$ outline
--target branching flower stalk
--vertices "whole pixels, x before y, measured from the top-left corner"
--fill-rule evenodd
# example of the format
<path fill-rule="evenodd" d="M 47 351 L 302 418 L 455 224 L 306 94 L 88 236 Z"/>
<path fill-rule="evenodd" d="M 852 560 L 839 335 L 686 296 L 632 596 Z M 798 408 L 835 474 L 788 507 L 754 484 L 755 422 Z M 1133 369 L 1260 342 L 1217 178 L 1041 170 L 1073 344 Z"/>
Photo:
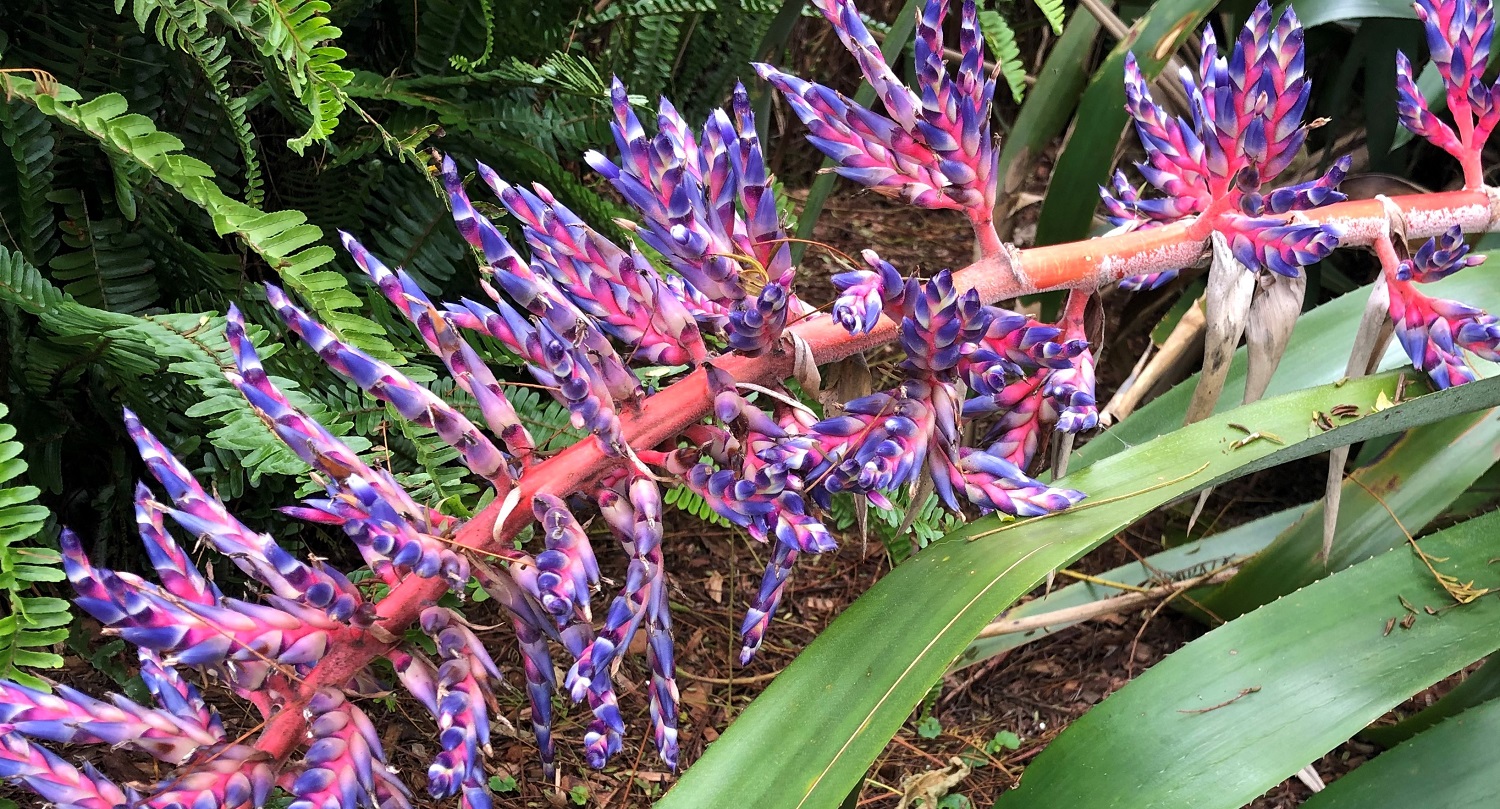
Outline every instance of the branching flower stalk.
<path fill-rule="evenodd" d="M 493 488 L 493 502 L 465 521 L 423 504 L 291 403 L 268 377 L 235 309 L 226 328 L 236 367 L 228 376 L 272 431 L 306 462 L 323 493 L 286 509 L 292 516 L 343 529 L 386 594 L 372 598 L 325 562 L 300 560 L 236 518 L 129 412 L 125 422 L 164 498 L 142 483 L 136 494 L 139 529 L 160 582 L 92 566 L 76 536 L 64 534 L 64 562 L 82 608 L 137 648 L 154 706 L 0 684 L 0 775 L 65 808 L 234 809 L 262 805 L 273 785 L 291 792 L 296 809 L 411 806 L 410 788 L 391 772 L 359 697 L 379 688 L 370 665 L 383 657 L 439 728 L 439 746 L 426 771 L 426 792 L 473 809 L 491 807 L 485 763 L 501 671 L 461 611 L 437 603 L 477 579 L 515 628 L 543 773 L 554 773 L 553 698 L 559 689 L 591 713 L 581 744 L 589 764 L 602 767 L 625 743 L 615 672 L 637 632 L 646 637 L 652 739 L 665 765 L 678 766 L 679 724 L 660 482 L 680 482 L 771 550 L 762 584 L 745 611 L 741 659 L 748 662 L 764 638 L 801 557 L 837 547 L 821 518 L 838 495 L 888 507 L 890 494 L 930 484 L 947 508 L 1030 517 L 1069 508 L 1085 494 L 1039 482 L 1027 473 L 1048 437 L 1092 429 L 1098 421 L 1084 314 L 1094 289 L 1132 277 L 1138 287 L 1201 262 L 1211 237 L 1227 243 L 1244 271 L 1291 275 L 1336 247 L 1377 246 L 1403 345 L 1440 386 L 1471 380 L 1462 350 L 1500 358 L 1496 319 L 1460 303 L 1428 299 L 1413 287 L 1473 264 L 1460 234 L 1491 228 L 1500 206 L 1471 170 L 1497 112 L 1476 77 L 1489 54 L 1490 6 L 1467 0 L 1424 0 L 1420 7 L 1457 116 L 1455 135 L 1406 93 L 1402 120 L 1461 158 L 1469 189 L 1369 202 L 1340 202 L 1341 161 L 1319 180 L 1289 188 L 1268 187 L 1305 140 L 1301 28 L 1290 11 L 1274 22 L 1264 3 L 1222 59 L 1209 32 L 1198 76 L 1183 75 L 1192 120 L 1170 118 L 1152 101 L 1138 70 L 1126 69 L 1127 96 L 1148 156 L 1138 167 L 1165 199 L 1145 199 L 1120 176 L 1104 197 L 1118 232 L 1081 243 L 1018 251 L 993 237 L 995 147 L 989 131 L 991 95 L 972 1 L 960 10 L 957 71 L 943 62 L 945 0 L 931 0 L 919 15 L 917 87 L 908 89 L 885 64 L 850 0 L 816 2 L 882 98 L 884 113 L 860 107 L 825 87 L 758 65 L 845 177 L 920 207 L 964 213 L 985 256 L 967 269 L 911 278 L 870 250 L 833 280 L 840 294 L 827 314 L 796 296 L 796 276 L 745 90 L 695 132 L 664 100 L 652 135 L 614 85 L 616 155 L 587 158 L 641 216 L 630 228 L 654 256 L 601 235 L 541 187 L 517 188 L 479 164 L 473 174 L 522 225 L 515 243 L 473 206 L 465 170 L 448 159 L 437 170 L 460 232 L 483 260 L 485 301 L 437 302 L 346 234 L 344 246 L 476 405 L 478 419 L 342 340 L 271 284 L 265 294 L 285 325 L 337 372 L 452 446 L 470 471 Z M 566 408 L 586 439 L 547 457 L 517 416 L 469 333 L 499 340 Z M 844 403 L 839 414 L 819 420 L 782 385 L 789 376 L 815 388 L 816 366 L 898 339 L 906 356 L 897 386 Z M 179 768 L 155 785 L 117 785 L 98 772 L 65 764 L 38 742 L 124 744 Z M 251 745 L 227 740 L 219 718 L 181 671 L 203 670 L 258 708 L 266 726 Z M 172 523 L 230 557 L 262 592 L 232 599 L 201 574 L 174 537 Z M 592 604 L 602 576 L 587 525 L 595 514 L 628 559 L 624 582 L 601 611 Z M 1047 289 L 1072 289 L 1062 319 L 1048 324 L 995 305 L 1001 300 Z M 1390 210 L 1398 211 L 1408 238 L 1434 239 L 1410 252 L 1391 236 Z M 966 420 L 992 419 L 978 446 L 962 445 Z M 413 628 L 430 638 L 435 657 L 403 639 Z M 517 549 L 513 538 L 537 525 L 535 547 Z"/>

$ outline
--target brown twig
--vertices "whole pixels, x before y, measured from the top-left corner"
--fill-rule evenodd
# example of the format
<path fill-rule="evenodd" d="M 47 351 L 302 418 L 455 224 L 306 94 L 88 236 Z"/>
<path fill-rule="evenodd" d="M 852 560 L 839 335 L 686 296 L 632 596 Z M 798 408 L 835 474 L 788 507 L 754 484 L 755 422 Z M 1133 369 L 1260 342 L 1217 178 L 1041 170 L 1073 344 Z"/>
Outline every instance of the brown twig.
<path fill-rule="evenodd" d="M 1136 606 L 1171 597 L 1191 589 L 1225 582 L 1239 571 L 1238 565 L 1230 565 L 1196 577 L 1136 592 L 1132 592 L 1090 603 L 1021 618 L 996 620 L 982 629 L 977 637 L 985 638 L 1011 634 L 1026 633 L 1062 624 L 1070 624 L 1124 611 Z"/>
<path fill-rule="evenodd" d="M 1237 695 L 1221 703 L 1201 709 L 1179 709 L 1178 713 L 1191 714 L 1204 714 L 1230 705 L 1238 701 L 1251 694 L 1259 692 L 1262 688 L 1259 686 L 1252 686 L 1241 690 Z"/>

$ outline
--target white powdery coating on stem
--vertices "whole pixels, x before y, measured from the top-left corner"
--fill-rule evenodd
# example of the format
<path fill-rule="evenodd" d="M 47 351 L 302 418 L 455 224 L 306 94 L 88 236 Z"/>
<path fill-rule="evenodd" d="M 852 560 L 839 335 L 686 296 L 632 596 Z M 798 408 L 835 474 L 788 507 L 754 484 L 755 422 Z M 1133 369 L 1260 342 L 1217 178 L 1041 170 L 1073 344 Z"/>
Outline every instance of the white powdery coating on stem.
<path fill-rule="evenodd" d="M 1466 232 L 1489 231 L 1495 223 L 1492 210 L 1489 206 L 1475 204 L 1453 208 L 1430 210 L 1414 209 L 1405 211 L 1408 237 L 1412 239 L 1435 237 L 1442 234 L 1454 225 L 1459 225 Z"/>
<path fill-rule="evenodd" d="M 1154 249 L 1123 255 L 1105 255 L 1096 263 L 1095 283 L 1101 286 L 1135 275 L 1140 275 L 1172 269 L 1182 269 L 1196 264 L 1205 257 L 1208 242 L 1184 240 L 1180 242 L 1166 244 Z"/>

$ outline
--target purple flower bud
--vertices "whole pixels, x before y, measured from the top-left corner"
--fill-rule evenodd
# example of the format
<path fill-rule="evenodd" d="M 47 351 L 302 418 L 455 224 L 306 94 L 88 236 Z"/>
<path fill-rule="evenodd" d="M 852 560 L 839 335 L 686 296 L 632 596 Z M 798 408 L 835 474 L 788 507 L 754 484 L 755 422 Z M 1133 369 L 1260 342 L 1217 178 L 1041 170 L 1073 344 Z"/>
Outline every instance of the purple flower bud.
<path fill-rule="evenodd" d="M 35 738 L 70 744 L 103 744 L 139 750 L 173 765 L 183 763 L 200 748 L 223 742 L 223 731 L 216 718 L 206 725 L 196 715 L 186 719 L 167 712 L 143 707 L 121 696 L 113 696 L 113 704 L 98 701 L 67 686 L 57 685 L 55 694 L 48 694 L 6 681 L 0 681 L 0 727 Z"/>
<path fill-rule="evenodd" d="M 288 327 L 312 347 L 329 366 L 377 398 L 390 403 L 406 419 L 419 426 L 433 428 L 445 442 L 457 449 L 465 465 L 500 490 L 509 489 L 511 482 L 506 456 L 461 413 L 426 389 L 411 381 L 391 366 L 339 340 L 336 335 L 293 305 L 281 290 L 273 285 L 266 284 L 268 299 Z"/>
<path fill-rule="evenodd" d="M 265 806 L 276 783 L 276 773 L 269 755 L 249 745 L 236 744 L 202 749 L 202 758 L 180 774 L 170 776 L 160 784 L 149 789 L 151 809 L 254 809 Z"/>
<path fill-rule="evenodd" d="M 339 626 L 324 613 L 276 596 L 267 596 L 268 605 L 257 605 L 226 598 L 216 605 L 188 603 L 131 574 L 92 568 L 76 536 L 65 530 L 60 540 L 65 572 L 79 594 L 76 604 L 130 643 L 164 653 L 163 664 L 192 666 L 230 664 L 231 678 L 240 687 L 253 689 L 263 681 L 273 663 L 294 666 L 315 663 L 326 650 L 328 634 Z"/>
<path fill-rule="evenodd" d="M 148 468 L 177 504 L 180 510 L 165 510 L 184 528 L 204 538 L 218 550 L 231 558 L 245 572 L 268 586 L 282 598 L 309 603 L 308 594 L 318 587 L 344 598 L 345 613 L 338 618 L 348 620 L 363 600 L 358 592 L 340 575 L 330 569 L 316 569 L 294 558 L 267 535 L 252 531 L 228 513 L 222 502 L 206 493 L 184 466 L 146 429 L 135 414 L 127 409 L 123 412 L 126 427 Z M 190 589 L 189 599 L 202 603 L 208 591 L 199 589 L 190 578 L 168 575 L 169 586 Z M 153 520 L 148 511 L 142 537 L 149 545 L 167 537 Z M 182 552 L 174 545 L 157 549 L 169 567 Z M 330 600 L 318 605 L 326 608 L 334 601 Z"/>
<path fill-rule="evenodd" d="M 995 81 L 982 72 L 983 44 L 979 35 L 975 2 L 963 4 L 959 46 L 962 55 L 955 78 L 949 74 L 945 60 L 942 22 L 947 0 L 930 0 L 918 16 L 917 47 L 917 93 L 907 88 L 889 68 L 850 0 L 819 0 L 818 6 L 857 61 L 885 107 L 885 118 L 822 86 L 805 82 L 761 63 L 754 66 L 760 76 L 782 92 L 795 114 L 810 128 L 809 141 L 835 161 L 837 174 L 920 207 L 966 210 L 974 222 L 988 227 L 993 210 L 997 153 L 989 132 L 990 107 Z"/>
<path fill-rule="evenodd" d="M 490 430 L 505 441 L 512 454 L 523 460 L 536 450 L 534 441 L 520 420 L 490 369 L 467 342 L 457 335 L 450 320 L 435 307 L 413 280 L 403 271 L 393 273 L 349 234 L 340 232 L 341 240 L 359 266 L 366 271 L 386 296 L 418 329 L 430 351 L 441 358 L 459 387 L 474 396 Z"/>
<path fill-rule="evenodd" d="M 1480 172 L 1480 155 L 1489 136 L 1500 119 L 1500 104 L 1496 103 L 1497 86 L 1485 86 L 1483 79 L 1494 35 L 1493 6 L 1486 0 L 1417 0 L 1415 10 L 1425 26 L 1432 61 L 1445 85 L 1448 106 L 1458 125 L 1458 134 L 1433 115 L 1412 76 L 1411 64 L 1404 54 L 1398 53 L 1397 64 L 1398 113 L 1404 126 L 1447 151 L 1464 164 L 1466 187 L 1477 188 L 1484 182 Z"/>
<path fill-rule="evenodd" d="M 1500 324 L 1497 319 L 1481 310 L 1455 301 L 1430 298 L 1419 292 L 1411 282 L 1389 279 L 1389 308 L 1398 339 L 1415 366 L 1428 374 L 1439 389 L 1446 388 L 1472 381 L 1477 377 L 1463 355 L 1464 348 L 1489 361 L 1500 361 Z"/>
<path fill-rule="evenodd" d="M 1424 242 L 1410 259 L 1402 262 L 1395 271 L 1397 280 L 1427 283 L 1439 280 L 1462 269 L 1484 263 L 1486 255 L 1469 255 L 1469 248 L 1461 228 L 1456 225 L 1444 233 Z"/>
<path fill-rule="evenodd" d="M 59 809 L 113 809 L 133 803 L 137 796 L 126 793 L 87 763 L 80 770 L 44 748 L 33 744 L 18 732 L 0 733 L 0 778 L 20 783 Z"/>
<path fill-rule="evenodd" d="M 363 805 L 382 805 L 382 795 L 397 795 L 404 805 L 410 794 L 385 763 L 378 734 L 367 716 L 334 688 L 319 689 L 308 705 L 310 743 L 301 764 L 303 770 L 292 782 L 290 790 L 295 798 L 287 809 L 322 809 Z"/>
<path fill-rule="evenodd" d="M 628 101 L 624 85 L 616 78 L 611 91 L 615 117 L 612 127 L 621 155 L 617 165 L 595 151 L 586 156 L 589 164 L 610 181 L 645 221 L 635 229 L 645 243 L 665 257 L 686 283 L 677 296 L 689 311 L 698 309 L 687 290 L 691 289 L 729 310 L 726 324 L 731 348 L 753 356 L 775 347 L 790 311 L 801 313 L 807 309 L 790 293 L 793 276 L 790 248 L 780 224 L 771 178 L 765 165 L 746 91 L 737 85 L 733 98 L 734 119 L 720 110 L 712 114 L 697 139 L 671 105 L 663 101 L 659 111 L 659 135 L 649 140 Z"/>

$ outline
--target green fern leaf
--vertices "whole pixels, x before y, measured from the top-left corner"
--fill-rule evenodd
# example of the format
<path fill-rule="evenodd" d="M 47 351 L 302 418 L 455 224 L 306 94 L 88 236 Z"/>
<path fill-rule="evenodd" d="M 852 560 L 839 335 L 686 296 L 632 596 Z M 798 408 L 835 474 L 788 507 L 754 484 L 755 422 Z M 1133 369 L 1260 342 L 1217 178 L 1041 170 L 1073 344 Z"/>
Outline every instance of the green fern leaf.
<path fill-rule="evenodd" d="M 1063 0 L 1033 0 L 1036 6 L 1043 14 L 1055 35 L 1061 35 L 1063 30 L 1066 18 L 1066 11 L 1063 5 Z"/>
<path fill-rule="evenodd" d="M 622 2 L 610 3 L 601 11 L 584 20 L 586 25 L 595 25 L 623 18 L 637 18 L 658 17 L 688 13 L 701 13 L 717 11 L 719 6 L 715 0 L 635 0 L 631 2 Z"/>
<path fill-rule="evenodd" d="M 82 194 L 74 189 L 50 193 L 49 199 L 61 205 L 66 216 L 62 229 L 64 245 L 73 251 L 59 254 L 48 265 L 53 277 L 64 285 L 63 291 L 85 305 L 115 312 L 135 313 L 144 311 L 158 301 L 159 291 L 154 273 L 156 265 L 141 234 L 120 219 L 110 218 L 95 220 L 90 217 Z M 128 186 L 124 190 L 125 196 L 133 198 L 133 192 Z"/>
<path fill-rule="evenodd" d="M 4 225 L 0 234 L 31 261 L 41 266 L 50 260 L 58 247 L 54 239 L 54 214 L 52 205 L 46 196 L 51 189 L 53 178 L 52 167 L 55 143 L 50 121 L 33 106 L 17 101 L 0 102 L 0 143 L 4 143 L 10 159 L 7 163 L 0 163 L 0 224 Z"/>
<path fill-rule="evenodd" d="M 454 54 L 449 57 L 450 65 L 461 72 L 471 73 L 487 64 L 493 55 L 493 50 L 495 30 L 495 15 L 491 0 L 479 0 L 480 15 L 483 21 L 484 39 L 484 50 L 477 58 L 472 60 L 460 54 Z"/>
<path fill-rule="evenodd" d="M 229 132 L 242 155 L 244 198 L 249 205 L 259 205 L 263 195 L 260 161 L 246 112 L 245 99 L 235 96 L 230 86 L 228 70 L 230 60 L 226 40 L 208 30 L 208 17 L 204 6 L 182 0 L 130 0 L 135 21 L 143 32 L 150 30 L 160 43 L 186 54 L 198 68 L 208 85 L 210 95 L 229 126 Z M 122 10 L 127 0 L 115 0 L 117 14 Z"/>
<path fill-rule="evenodd" d="M 1009 87 L 1014 100 L 1019 103 L 1023 100 L 1025 89 L 1025 70 L 1013 30 L 1003 16 L 993 10 L 984 10 L 979 13 L 979 21 L 982 34 L 994 56 Z"/>
<path fill-rule="evenodd" d="M 278 67 L 291 90 L 310 116 L 309 128 L 302 136 L 288 141 L 288 146 L 299 155 L 312 143 L 329 139 L 349 101 L 343 88 L 354 76 L 339 63 L 348 54 L 330 43 L 342 34 L 325 16 L 331 6 L 322 0 L 202 0 Z"/>
<path fill-rule="evenodd" d="M 419 73 L 429 75 L 445 74 L 453 65 L 449 57 L 454 54 L 484 52 L 490 48 L 485 11 L 480 7 L 489 5 L 481 0 L 429 0 L 422 4 L 422 11 L 416 34 L 416 52 L 413 63 Z"/>
<path fill-rule="evenodd" d="M 0 677 L 36 687 L 46 687 L 42 680 L 18 668 L 60 668 L 64 660 L 48 648 L 67 637 L 70 619 L 68 603 L 61 599 L 29 595 L 33 584 L 65 580 L 60 567 L 61 558 L 55 551 L 19 545 L 40 531 L 49 515 L 47 509 L 34 503 L 40 491 L 32 486 L 12 486 L 15 479 L 26 471 L 27 464 L 18 457 L 22 450 L 13 426 L 0 421 L 0 496 L 0 588 L 6 592 L 9 614 L 0 619 Z M 0 403 L 0 420 L 8 414 L 8 408 Z"/>
<path fill-rule="evenodd" d="M 266 474 L 293 475 L 305 473 L 308 467 L 270 431 L 223 373 L 233 367 L 223 316 L 215 314 L 177 313 L 137 316 L 85 306 L 48 282 L 18 254 L 0 247 L 0 299 L 38 317 L 45 329 L 74 344 L 88 346 L 108 369 L 128 398 L 138 392 L 140 379 L 168 371 L 197 391 L 197 402 L 182 412 L 190 418 L 206 418 L 216 426 L 208 438 L 217 446 L 233 451 L 252 484 Z M 280 375 L 271 377 L 292 402 L 344 439 L 356 452 L 369 448 L 369 443 L 352 435 L 352 420 L 303 392 L 297 383 Z M 265 359 L 273 358 L 279 346 L 270 343 L 268 331 L 252 323 L 246 333 Z"/>
<path fill-rule="evenodd" d="M 718 526 L 726 528 L 734 527 L 720 515 L 698 494 L 685 486 L 678 485 L 671 488 L 663 493 L 663 502 L 685 513 Z"/>
<path fill-rule="evenodd" d="M 298 293 L 326 325 L 350 343 L 395 365 L 405 364 L 405 358 L 383 339 L 381 327 L 357 313 L 363 301 L 350 290 L 343 274 L 322 268 L 332 263 L 335 253 L 329 246 L 318 244 L 324 233 L 297 211 L 264 212 L 229 197 L 215 184 L 211 167 L 183 153 L 181 140 L 157 129 L 151 119 L 130 113 L 124 97 L 110 93 L 82 103 L 80 93 L 61 84 L 41 90 L 32 80 L 0 73 L 0 83 L 12 95 L 34 104 L 45 114 L 98 140 L 108 150 L 126 156 L 208 213 L 219 235 L 233 234 L 265 260 L 289 288 Z"/>

